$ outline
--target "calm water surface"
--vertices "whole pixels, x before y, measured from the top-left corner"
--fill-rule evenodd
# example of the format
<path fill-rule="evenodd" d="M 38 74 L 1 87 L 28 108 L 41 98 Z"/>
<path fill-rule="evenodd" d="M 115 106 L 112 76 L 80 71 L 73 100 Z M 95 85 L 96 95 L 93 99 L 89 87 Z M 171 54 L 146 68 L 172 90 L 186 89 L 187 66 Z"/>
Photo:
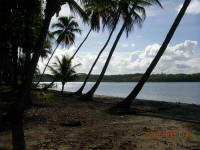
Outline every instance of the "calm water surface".
<path fill-rule="evenodd" d="M 137 98 L 142 99 L 153 100 L 157 100 L 173 102 L 178 102 L 189 103 L 200 104 L 200 82 L 147 82 L 144 87 L 140 93 Z M 100 95 L 112 96 L 121 97 L 126 97 L 131 91 L 135 86 L 137 82 L 102 82 L 99 87 L 95 94 Z M 82 84 L 82 82 L 67 82 L 65 86 L 65 91 L 71 91 L 73 92 L 80 88 Z M 83 92 L 84 93 L 88 91 L 92 86 L 95 82 L 88 82 Z M 57 82 L 57 87 L 53 88 L 60 91 L 61 89 L 61 83 Z"/>

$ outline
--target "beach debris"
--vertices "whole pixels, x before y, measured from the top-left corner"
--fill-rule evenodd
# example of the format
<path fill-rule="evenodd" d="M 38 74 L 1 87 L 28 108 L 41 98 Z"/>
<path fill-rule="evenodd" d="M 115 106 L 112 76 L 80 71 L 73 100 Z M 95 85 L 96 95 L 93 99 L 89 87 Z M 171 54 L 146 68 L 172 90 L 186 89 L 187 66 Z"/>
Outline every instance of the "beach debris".
<path fill-rule="evenodd" d="M 81 126 L 82 125 L 80 121 L 67 121 L 69 122 L 60 123 L 61 126 L 70 127 L 74 127 Z"/>

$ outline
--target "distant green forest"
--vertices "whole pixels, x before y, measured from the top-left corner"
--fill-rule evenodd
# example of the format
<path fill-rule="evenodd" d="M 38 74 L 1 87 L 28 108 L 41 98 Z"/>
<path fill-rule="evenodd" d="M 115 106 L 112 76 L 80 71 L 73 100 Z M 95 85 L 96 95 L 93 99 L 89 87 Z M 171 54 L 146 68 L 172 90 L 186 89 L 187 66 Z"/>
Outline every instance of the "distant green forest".
<path fill-rule="evenodd" d="M 152 74 L 149 79 L 148 82 L 200 82 L 200 73 L 197 73 L 193 74 Z M 114 75 L 105 75 L 103 79 L 103 82 L 135 82 L 139 81 L 139 80 L 143 74 L 137 73 L 136 74 L 132 74 Z M 52 80 L 52 76 L 47 74 L 46 73 L 43 77 L 42 82 L 51 82 Z M 83 82 L 86 76 L 86 74 L 81 74 L 77 80 L 73 82 Z M 89 82 L 94 82 L 97 80 L 98 76 L 99 75 L 91 75 Z M 40 75 L 36 75 L 34 79 L 34 81 L 36 81 L 38 80 Z M 59 82 L 58 80 L 57 82 Z"/>

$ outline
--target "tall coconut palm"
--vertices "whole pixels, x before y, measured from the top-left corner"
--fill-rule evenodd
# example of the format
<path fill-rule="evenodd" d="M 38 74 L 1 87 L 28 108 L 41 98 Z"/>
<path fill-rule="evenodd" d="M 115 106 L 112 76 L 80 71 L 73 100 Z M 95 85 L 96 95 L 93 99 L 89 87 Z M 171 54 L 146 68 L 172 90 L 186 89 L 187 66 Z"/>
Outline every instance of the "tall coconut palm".
<path fill-rule="evenodd" d="M 123 34 L 124 30 L 126 30 L 127 37 L 128 37 L 128 33 L 132 30 L 134 24 L 141 26 L 141 25 L 145 18 L 145 7 L 149 6 L 153 4 L 157 4 L 161 6 L 161 4 L 156 0 L 136 0 L 138 1 L 132 0 L 128 0 L 126 1 L 122 0 L 118 2 L 117 7 L 120 7 L 117 9 L 121 10 L 120 14 L 123 21 L 124 22 L 118 34 L 110 51 L 107 59 L 100 75 L 96 82 L 90 90 L 84 95 L 80 98 L 87 100 L 92 100 L 92 97 L 100 84 L 103 78 L 110 61 L 114 51 L 119 41 L 122 34 Z"/>
<path fill-rule="evenodd" d="M 61 80 L 62 86 L 61 94 L 63 93 L 65 84 L 66 82 L 75 80 L 78 76 L 78 73 L 76 73 L 75 68 L 81 65 L 79 64 L 78 64 L 74 66 L 72 66 L 72 59 L 70 57 L 63 55 L 61 59 L 61 60 L 57 57 L 56 56 L 56 61 L 53 65 L 53 67 L 49 66 L 50 69 L 54 76 L 54 79 Z"/>
<path fill-rule="evenodd" d="M 126 97 L 124 101 L 119 103 L 116 107 L 117 108 L 122 108 L 126 110 L 126 109 L 130 108 L 130 107 L 132 103 L 135 99 L 139 93 L 150 76 L 152 72 L 156 66 L 160 59 L 164 53 L 167 47 L 175 32 L 179 24 L 185 13 L 187 8 L 189 5 L 191 1 L 192 0 L 185 0 L 185 1 L 179 13 L 170 29 L 158 52 L 144 74 L 141 78 L 138 83 L 128 96 Z"/>
<path fill-rule="evenodd" d="M 74 44 L 75 38 L 75 33 L 81 33 L 81 31 L 78 24 L 74 19 L 74 17 L 61 17 L 58 19 L 58 23 L 53 24 L 52 27 L 53 28 L 57 28 L 57 30 L 52 33 L 57 36 L 58 36 L 56 41 L 57 45 L 53 51 L 43 71 L 42 75 L 41 75 L 39 80 L 37 84 L 40 82 L 46 70 L 49 63 L 57 49 L 59 45 L 61 45 L 65 47 L 69 47 Z"/>
<path fill-rule="evenodd" d="M 94 68 L 94 67 L 96 64 L 101 55 L 107 46 L 116 28 L 117 24 L 119 20 L 119 16 L 119 11 L 117 11 L 118 13 L 115 14 L 114 17 L 112 13 L 110 15 L 110 12 L 107 16 L 105 21 L 104 19 L 104 26 L 108 26 L 106 27 L 111 28 L 111 30 L 107 40 L 102 48 L 99 52 L 96 58 L 89 71 L 82 85 L 79 89 L 79 90 L 76 91 L 75 94 L 81 96 L 84 88 Z M 117 14 L 118 14 L 117 16 L 116 14 Z"/>
<path fill-rule="evenodd" d="M 83 20 L 83 21 L 87 21 L 88 19 L 87 15 L 85 12 L 78 4 L 75 0 L 65 1 L 67 0 L 61 0 L 55 1 L 51 0 L 47 0 L 46 3 L 46 5 L 44 9 L 44 19 L 41 27 L 40 34 L 37 39 L 37 44 L 36 42 L 35 50 L 32 56 L 31 62 L 30 63 L 26 69 L 27 71 L 25 72 L 28 72 L 26 76 L 27 76 L 27 81 L 29 82 L 24 82 L 25 85 L 23 86 L 30 86 L 33 79 L 34 70 L 35 70 L 43 49 L 45 40 L 48 33 L 50 23 L 53 16 L 55 13 L 57 17 L 58 16 L 61 9 L 62 5 L 66 4 L 69 6 L 70 10 L 76 14 L 79 14 Z M 27 92 L 27 94 L 28 96 L 30 92 Z M 85 3 L 84 0 L 83 2 Z M 28 91 L 30 91 L 29 89 Z"/>
<path fill-rule="evenodd" d="M 31 55 L 31 57 L 27 57 L 28 60 L 24 62 L 26 62 L 23 74 L 24 78 L 23 82 L 22 82 L 16 102 L 11 106 L 7 114 L 8 118 L 11 118 L 13 128 L 13 149 L 18 150 L 24 150 L 26 149 L 24 136 L 23 129 L 23 115 L 27 100 L 30 98 L 30 94 L 34 73 L 43 49 L 45 40 L 46 40 L 46 36 L 48 32 L 51 19 L 56 12 L 57 14 L 60 10 L 62 5 L 67 4 L 70 6 L 70 10 L 77 12 L 82 16 L 86 17 L 86 15 L 82 8 L 77 4 L 75 0 L 46 0 L 46 5 L 43 7 L 43 1 L 39 0 L 33 0 L 31 1 L 16 1 L 11 7 L 15 7 L 23 12 L 22 16 L 28 21 L 26 22 L 31 22 L 31 18 L 33 20 L 34 16 L 38 17 L 38 15 L 36 15 L 36 12 L 39 12 L 38 8 L 43 8 L 44 12 L 40 15 L 44 17 L 43 18 L 42 21 L 40 25 L 38 25 L 40 29 L 39 35 L 35 38 L 37 42 L 36 43 L 34 47 L 34 51 Z M 29 38 L 24 38 L 24 43 L 27 43 L 27 47 L 26 52 L 30 56 L 31 49 L 29 44 L 31 44 L 32 43 Z M 26 28 L 25 32 L 28 34 L 32 34 L 32 29 L 29 25 L 29 23 L 26 23 L 25 27 L 21 26 L 23 29 Z M 13 8 L 8 11 L 12 12 Z M 19 3 L 20 4 L 15 4 L 15 3 Z"/>

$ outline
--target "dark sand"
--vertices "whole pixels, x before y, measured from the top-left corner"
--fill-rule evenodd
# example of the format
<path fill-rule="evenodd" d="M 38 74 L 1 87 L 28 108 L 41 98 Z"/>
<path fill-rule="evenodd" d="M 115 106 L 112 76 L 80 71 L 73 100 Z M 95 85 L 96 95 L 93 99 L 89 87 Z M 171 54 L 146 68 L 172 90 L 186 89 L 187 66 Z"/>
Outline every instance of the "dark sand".
<path fill-rule="evenodd" d="M 27 150 L 176 150 L 200 150 L 200 105 L 161 102 L 153 101 L 137 100 L 132 108 L 138 113 L 129 115 L 112 115 L 107 112 L 108 108 L 114 105 L 117 101 L 123 100 L 119 98 L 100 96 L 96 96 L 94 102 L 85 102 L 79 101 L 77 97 L 71 97 L 59 96 L 57 93 L 51 94 L 47 99 L 45 93 L 40 95 L 44 98 L 34 99 L 34 106 L 25 112 L 24 127 Z M 0 131 L 0 150 L 12 150 L 11 137 L 11 130 Z M 68 124 L 76 122 L 82 124 L 79 126 L 64 126 Z M 1 108 L 6 105 L 4 101 L 0 103 Z M 5 112 L 1 109 L 1 115 Z M 184 134 L 179 135 L 179 131 Z"/>

